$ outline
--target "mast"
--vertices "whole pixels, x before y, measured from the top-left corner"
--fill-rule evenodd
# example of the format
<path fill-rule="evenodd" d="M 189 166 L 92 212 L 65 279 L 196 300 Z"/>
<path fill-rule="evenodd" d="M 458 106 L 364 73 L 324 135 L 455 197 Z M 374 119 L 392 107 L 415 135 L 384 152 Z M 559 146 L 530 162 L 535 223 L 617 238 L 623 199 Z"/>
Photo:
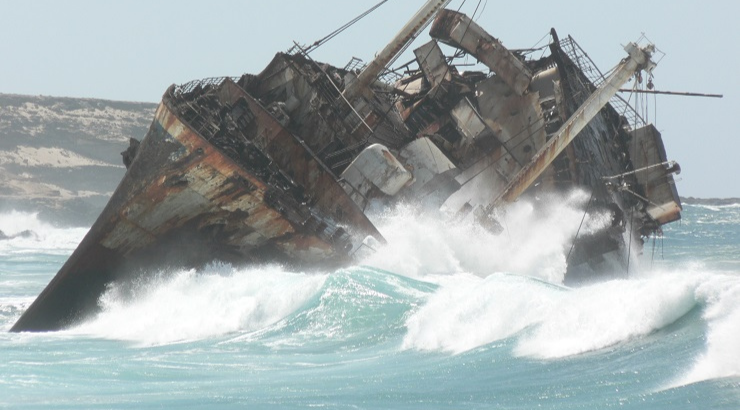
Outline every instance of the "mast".
<path fill-rule="evenodd" d="M 593 93 L 588 98 L 559 129 L 556 133 L 510 181 L 502 192 L 489 207 L 489 211 L 498 205 L 516 200 L 542 173 L 553 161 L 573 140 L 578 134 L 589 122 L 609 101 L 630 78 L 637 72 L 644 70 L 649 73 L 655 68 L 656 64 L 651 59 L 655 47 L 652 43 L 642 48 L 632 41 L 623 48 L 630 55 L 619 64 L 612 75 Z"/>
<path fill-rule="evenodd" d="M 428 0 L 385 47 L 368 65 L 358 76 L 356 80 L 348 85 L 344 90 L 343 95 L 347 100 L 351 100 L 365 93 L 369 87 L 381 73 L 389 62 L 403 49 L 409 41 L 413 40 L 439 9 L 447 5 L 452 0 Z"/>

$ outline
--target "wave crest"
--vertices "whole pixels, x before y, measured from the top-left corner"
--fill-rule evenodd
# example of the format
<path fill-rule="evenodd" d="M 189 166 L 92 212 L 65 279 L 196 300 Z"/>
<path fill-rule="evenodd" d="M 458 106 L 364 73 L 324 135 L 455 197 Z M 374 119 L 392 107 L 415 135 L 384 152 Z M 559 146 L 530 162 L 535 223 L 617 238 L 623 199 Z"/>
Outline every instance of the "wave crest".
<path fill-rule="evenodd" d="M 37 213 L 12 211 L 0 214 L 0 255 L 27 253 L 68 254 L 74 250 L 87 232 L 89 228 L 64 228 L 56 227 L 40 220 Z"/>
<path fill-rule="evenodd" d="M 459 353 L 515 336 L 514 355 L 538 358 L 559 358 L 605 348 L 647 334 L 671 324 L 694 308 L 697 303 L 695 292 L 700 283 L 698 279 L 681 275 L 670 275 L 638 280 L 616 280 L 573 289 L 550 285 L 537 280 L 507 275 L 496 275 L 485 279 L 468 276 L 464 282 L 459 278 L 445 285 L 430 298 L 427 304 L 412 315 L 407 322 L 408 331 L 403 343 L 403 347 L 424 350 L 441 350 Z"/>

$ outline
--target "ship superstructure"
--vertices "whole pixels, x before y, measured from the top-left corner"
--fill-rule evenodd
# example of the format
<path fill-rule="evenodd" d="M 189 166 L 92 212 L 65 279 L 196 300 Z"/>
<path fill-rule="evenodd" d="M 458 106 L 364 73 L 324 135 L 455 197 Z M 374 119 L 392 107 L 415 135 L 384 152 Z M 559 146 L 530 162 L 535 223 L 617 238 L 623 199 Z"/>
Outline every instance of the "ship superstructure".
<path fill-rule="evenodd" d="M 571 37 L 560 40 L 553 29 L 549 55 L 529 60 L 522 51 L 511 50 L 462 13 L 441 9 L 448 1 L 428 1 L 372 62 L 360 67 L 356 60 L 341 68 L 313 60 L 305 48 L 297 45 L 287 53 L 278 53 L 260 74 L 200 80 L 167 89 L 148 134 L 123 153 L 128 172 L 91 230 L 53 280 L 13 327 L 14 331 L 60 329 L 96 312 L 98 299 L 108 284 L 151 271 L 152 267 L 198 267 L 217 260 L 236 264 L 277 262 L 301 267 L 326 269 L 350 264 L 369 243 L 386 242 L 365 213 L 369 207 L 392 207 L 401 201 L 448 218 L 473 218 L 486 229 L 499 230 L 497 211 L 523 195 L 583 188 L 592 194 L 586 212 L 609 212 L 612 226 L 586 238 L 576 238 L 568 275 L 584 278 L 625 262 L 630 246 L 680 217 L 680 203 L 672 176 L 679 168 L 667 160 L 660 134 L 615 94 L 632 77 L 652 74 L 654 46 L 628 43 L 625 58 L 608 76 L 602 76 Z M 431 39 L 413 51 L 415 58 L 399 70 L 388 71 L 387 64 L 428 24 Z M 454 62 L 465 55 L 480 62 L 484 69 L 460 71 Z"/>

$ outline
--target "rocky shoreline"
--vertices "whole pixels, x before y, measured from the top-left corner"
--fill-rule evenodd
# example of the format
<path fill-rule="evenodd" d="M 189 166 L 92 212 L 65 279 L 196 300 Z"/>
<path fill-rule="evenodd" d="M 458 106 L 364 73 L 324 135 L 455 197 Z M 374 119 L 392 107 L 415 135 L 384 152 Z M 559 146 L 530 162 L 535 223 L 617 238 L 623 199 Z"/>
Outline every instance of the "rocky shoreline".
<path fill-rule="evenodd" d="M 152 103 L 126 102 L 90 99 L 0 94 L 0 212 L 14 210 L 38 213 L 41 219 L 62 226 L 91 226 L 126 172 L 119 153 L 128 147 L 130 137 L 140 138 L 147 132 L 157 105 Z"/>

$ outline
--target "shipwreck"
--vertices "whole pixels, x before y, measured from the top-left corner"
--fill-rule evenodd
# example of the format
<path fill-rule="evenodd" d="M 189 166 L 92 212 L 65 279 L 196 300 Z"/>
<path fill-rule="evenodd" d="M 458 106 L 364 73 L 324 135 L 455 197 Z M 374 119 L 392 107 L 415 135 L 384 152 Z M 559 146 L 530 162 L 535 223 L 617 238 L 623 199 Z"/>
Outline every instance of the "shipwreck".
<path fill-rule="evenodd" d="M 584 240 L 577 240 L 568 261 L 568 276 L 585 277 L 607 269 L 607 260 L 626 262 L 630 242 L 637 244 L 680 216 L 681 206 L 672 175 L 680 168 L 667 159 L 660 133 L 616 93 L 625 83 L 652 76 L 654 46 L 628 43 L 625 58 L 605 77 L 571 37 L 560 39 L 554 30 L 541 58 L 534 58 L 524 50 L 510 50 L 466 15 L 444 8 L 449 0 L 428 1 L 374 59 L 366 65 L 355 59 L 342 68 L 311 59 L 311 47 L 296 46 L 276 56 L 260 74 L 199 80 L 167 89 L 147 135 L 122 153 L 127 172 L 94 225 L 61 269 L 10 330 L 15 331 L 48 331 L 66 327 L 97 312 L 99 297 L 110 283 L 150 271 L 152 266 L 198 267 L 217 260 L 235 264 L 278 262 L 306 269 L 336 267 L 352 263 L 359 250 L 386 241 L 364 212 L 370 205 L 391 207 L 400 200 L 455 218 L 472 218 L 487 229 L 498 230 L 497 209 L 525 194 L 582 188 L 591 193 L 590 210 L 610 211 L 612 226 Z M 393 70 L 388 66 L 428 25 L 430 40 L 413 51 L 415 59 Z M 456 63 L 466 55 L 483 64 L 478 71 L 464 71 Z"/>

